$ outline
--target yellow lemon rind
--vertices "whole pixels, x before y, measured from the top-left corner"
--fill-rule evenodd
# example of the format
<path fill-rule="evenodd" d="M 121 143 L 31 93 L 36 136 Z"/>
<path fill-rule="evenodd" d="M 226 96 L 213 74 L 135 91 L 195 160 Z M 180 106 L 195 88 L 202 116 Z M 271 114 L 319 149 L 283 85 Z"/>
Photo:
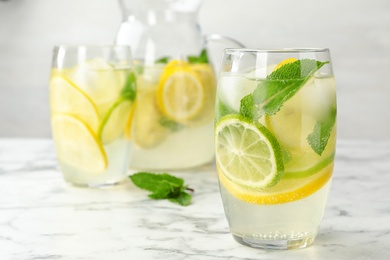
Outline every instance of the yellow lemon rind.
<path fill-rule="evenodd" d="M 217 166 L 219 179 L 221 185 L 226 188 L 227 191 L 239 200 L 249 203 L 261 205 L 270 205 L 287 203 L 303 199 L 313 194 L 321 188 L 331 179 L 333 170 L 333 163 L 332 163 L 317 173 L 305 179 L 297 179 L 289 180 L 283 179 L 275 186 L 270 189 L 275 190 L 272 192 L 266 189 L 264 190 L 254 190 L 246 188 L 231 181 L 222 173 L 221 169 Z M 276 191 L 280 185 L 293 186 L 288 191 Z M 293 182 L 298 183 L 296 186 L 289 184 Z"/>
<path fill-rule="evenodd" d="M 51 121 L 52 123 L 53 138 L 56 144 L 59 159 L 68 164 L 85 172 L 93 174 L 103 173 L 108 168 L 108 159 L 102 144 L 92 129 L 78 117 L 71 114 L 61 113 L 56 113 L 52 115 Z M 73 132 L 69 130 L 70 126 L 74 128 L 71 130 L 77 130 L 73 134 L 73 136 L 69 136 Z M 87 157 L 92 155 L 90 154 L 98 155 L 92 158 L 85 159 Z M 86 147 L 80 147 L 83 143 L 89 145 Z M 80 159 L 84 158 L 84 160 Z"/>
<path fill-rule="evenodd" d="M 198 75 L 193 71 L 191 69 L 189 65 L 183 64 L 184 65 L 172 66 L 174 65 L 168 66 L 168 64 L 161 75 L 159 85 L 157 91 L 157 103 L 159 108 L 163 113 L 167 117 L 172 120 L 177 122 L 184 123 L 189 120 L 197 116 L 202 109 L 204 101 L 205 96 L 205 92 L 204 87 Z M 168 95 L 169 88 L 176 87 L 170 81 L 175 79 L 177 77 L 185 77 L 190 80 L 196 85 L 199 90 L 197 94 L 200 96 L 197 101 L 198 101 L 195 106 L 191 107 L 191 110 L 183 110 L 183 107 L 177 110 L 170 103 L 170 95 Z M 192 94 L 194 92 L 188 92 L 188 94 Z"/>

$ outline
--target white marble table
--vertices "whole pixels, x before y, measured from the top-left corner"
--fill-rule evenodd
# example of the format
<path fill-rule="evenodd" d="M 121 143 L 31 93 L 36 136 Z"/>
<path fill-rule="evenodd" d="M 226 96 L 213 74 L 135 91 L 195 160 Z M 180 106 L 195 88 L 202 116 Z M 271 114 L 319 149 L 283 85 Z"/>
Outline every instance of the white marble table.
<path fill-rule="evenodd" d="M 249 248 L 236 243 L 229 233 L 218 191 L 215 169 L 211 166 L 175 174 L 183 178 L 195 191 L 192 205 L 183 207 L 164 201 L 154 201 L 147 198 L 147 193 L 135 187 L 129 182 L 116 188 L 95 190 L 69 187 L 64 182 L 57 168 L 52 141 L 45 139 L 0 139 L 0 259 L 212 259 L 390 259 L 390 142 L 348 141 L 339 141 L 334 179 L 324 218 L 315 244 L 304 250 L 270 252 Z"/>

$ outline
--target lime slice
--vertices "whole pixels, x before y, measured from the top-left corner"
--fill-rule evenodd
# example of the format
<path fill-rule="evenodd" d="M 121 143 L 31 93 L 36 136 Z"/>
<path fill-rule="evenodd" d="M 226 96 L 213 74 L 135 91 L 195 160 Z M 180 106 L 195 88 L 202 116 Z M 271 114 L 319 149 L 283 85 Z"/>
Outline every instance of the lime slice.
<path fill-rule="evenodd" d="M 125 129 L 126 125 L 133 102 L 125 99 L 120 99 L 112 105 L 106 114 L 103 118 L 101 124 L 99 128 L 98 135 L 103 144 L 107 144 L 113 141 L 124 134 Z"/>
<path fill-rule="evenodd" d="M 256 123 L 252 123 L 248 120 L 238 115 L 227 115 L 218 122 L 215 129 L 216 155 L 217 164 L 221 171 L 228 179 L 237 184 L 244 187 L 254 189 L 262 189 L 273 186 L 278 183 L 283 173 L 283 161 L 280 147 L 277 141 L 269 131 L 263 125 Z"/>
<path fill-rule="evenodd" d="M 184 123 L 188 120 L 198 115 L 202 108 L 204 103 L 205 94 L 204 87 L 199 77 L 195 72 L 191 70 L 191 67 L 183 62 L 173 61 L 167 65 L 162 74 L 157 92 L 157 99 L 160 110 L 169 118 L 175 121 Z"/>
<path fill-rule="evenodd" d="M 103 148 L 102 145 L 88 125 L 87 125 L 76 116 L 65 114 L 54 114 L 51 119 L 53 135 L 55 141 L 59 160 L 85 172 L 93 174 L 101 173 L 105 171 L 108 164 L 107 157 Z"/>
<path fill-rule="evenodd" d="M 84 92 L 65 77 L 61 75 L 61 72 L 56 72 L 52 77 L 50 81 L 50 97 L 51 113 L 65 113 L 75 115 L 81 120 L 85 123 L 95 132 L 97 131 L 99 123 L 99 116 L 95 105 L 90 98 Z"/>
<path fill-rule="evenodd" d="M 312 175 L 317 173 L 325 167 L 334 161 L 334 153 L 326 157 L 325 156 L 323 160 L 319 159 L 314 156 L 306 156 L 298 157 L 292 160 L 285 164 L 286 171 L 283 177 L 287 179 L 294 178 L 304 178 Z"/>
<path fill-rule="evenodd" d="M 128 117 L 126 121 L 125 132 L 125 136 L 127 140 L 131 140 L 132 136 L 132 129 L 134 118 L 135 111 L 136 107 L 136 102 L 135 100 L 130 110 Z"/>
<path fill-rule="evenodd" d="M 318 120 L 330 106 L 322 105 L 323 100 L 322 89 L 318 89 L 314 80 L 311 80 L 296 93 L 293 97 L 286 101 L 279 111 L 274 115 L 271 116 L 265 115 L 263 120 L 264 124 L 274 135 L 278 140 L 281 146 L 289 153 L 291 160 L 285 162 L 285 173 L 284 178 L 301 178 L 309 176 L 316 173 L 323 168 L 333 162 L 336 139 L 336 131 L 333 129 L 327 145 L 321 156 L 316 153 L 311 147 L 307 140 L 307 138 L 312 132 Z"/>

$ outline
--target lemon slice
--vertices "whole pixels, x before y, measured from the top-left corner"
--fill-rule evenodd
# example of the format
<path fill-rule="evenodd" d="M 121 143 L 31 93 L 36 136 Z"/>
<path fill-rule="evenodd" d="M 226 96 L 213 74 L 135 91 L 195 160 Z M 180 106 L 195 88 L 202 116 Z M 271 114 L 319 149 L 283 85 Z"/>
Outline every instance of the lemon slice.
<path fill-rule="evenodd" d="M 297 61 L 297 59 L 295 58 L 289 58 L 282 61 L 283 62 L 278 63 L 274 69 L 274 71 L 278 69 L 284 65 L 290 63 Z"/>
<path fill-rule="evenodd" d="M 217 123 L 215 131 L 216 155 L 217 164 L 223 174 L 234 183 L 241 186 L 252 189 L 262 189 L 273 186 L 278 183 L 283 173 L 283 161 L 281 151 L 277 141 L 268 130 L 260 124 L 254 124 L 245 118 L 238 115 L 229 115 L 224 117 Z"/>
<path fill-rule="evenodd" d="M 162 113 L 158 108 L 156 98 L 156 87 L 152 85 L 147 85 L 151 83 L 145 81 L 142 77 L 138 77 L 137 83 L 143 83 L 137 86 L 144 86 L 137 89 L 137 95 L 136 99 L 137 105 L 134 116 L 133 123 L 134 124 L 132 132 L 133 136 L 132 138 L 137 146 L 144 148 L 152 148 L 160 144 L 166 138 L 168 134 L 168 130 L 159 123 L 162 117 Z"/>
<path fill-rule="evenodd" d="M 121 90 L 126 82 L 129 70 L 127 69 L 118 69 L 102 58 L 95 58 L 83 62 L 68 71 L 66 75 L 70 81 L 71 81 L 86 93 L 96 105 L 100 116 L 104 116 L 115 101 L 119 98 Z"/>
<path fill-rule="evenodd" d="M 173 61 L 166 66 L 160 78 L 159 86 L 157 92 L 157 100 L 160 110 L 169 118 L 178 122 L 184 122 L 196 116 L 202 109 L 204 102 L 205 94 L 204 87 L 198 75 L 191 70 L 190 66 L 182 62 Z"/>
<path fill-rule="evenodd" d="M 317 173 L 309 177 L 301 179 L 287 179 L 283 178 L 278 184 L 265 190 L 255 190 L 244 187 L 230 180 L 223 174 L 223 170 L 218 169 L 219 181 L 227 191 L 235 197 L 245 202 L 262 205 L 287 203 L 302 199 L 314 193 L 324 186 L 331 178 L 333 170 L 333 162 Z"/>
<path fill-rule="evenodd" d="M 54 114 L 51 119 L 53 135 L 55 141 L 59 160 L 81 170 L 92 174 L 103 173 L 106 169 L 108 164 L 107 157 L 103 148 L 102 145 L 88 125 L 87 125 L 76 116 L 65 114 Z"/>
<path fill-rule="evenodd" d="M 197 126 L 202 125 L 211 121 L 214 117 L 215 102 L 216 88 L 216 80 L 214 71 L 211 65 L 207 64 L 195 64 L 191 65 L 191 69 L 197 74 L 201 82 L 204 87 L 204 103 L 201 109 L 198 114 L 191 119 L 183 123 L 186 125 L 193 127 Z"/>
<path fill-rule="evenodd" d="M 133 102 L 125 99 L 120 99 L 112 105 L 104 117 L 103 116 L 102 122 L 99 128 L 98 135 L 103 144 L 107 144 L 113 141 L 119 137 L 124 134 L 125 129 L 127 121 Z"/>
<path fill-rule="evenodd" d="M 51 113 L 65 113 L 69 114 L 76 115 L 85 123 L 95 132 L 97 131 L 99 123 L 99 117 L 96 106 L 90 98 L 79 88 L 66 78 L 67 77 L 62 76 L 60 72 L 56 72 L 52 77 L 50 81 L 50 97 Z"/>

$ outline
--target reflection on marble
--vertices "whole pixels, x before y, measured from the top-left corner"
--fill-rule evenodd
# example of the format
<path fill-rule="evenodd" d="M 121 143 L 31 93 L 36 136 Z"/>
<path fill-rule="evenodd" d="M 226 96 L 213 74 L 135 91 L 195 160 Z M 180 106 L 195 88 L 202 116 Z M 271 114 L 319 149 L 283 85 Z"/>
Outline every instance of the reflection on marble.
<path fill-rule="evenodd" d="M 182 207 L 166 201 L 154 201 L 147 198 L 146 193 L 127 182 L 114 188 L 96 190 L 75 188 L 66 185 L 58 171 L 52 141 L 45 139 L 0 139 L 0 259 L 212 259 L 387 259 L 390 254 L 390 188 L 390 142 L 348 141 L 339 141 L 334 177 L 325 215 L 321 226 L 319 235 L 313 246 L 303 250 L 270 252 L 245 247 L 235 242 L 229 233 L 218 191 L 216 174 L 213 166 L 207 166 L 187 172 L 177 172 L 195 191 L 193 195 L 193 203 L 187 207 Z"/>

